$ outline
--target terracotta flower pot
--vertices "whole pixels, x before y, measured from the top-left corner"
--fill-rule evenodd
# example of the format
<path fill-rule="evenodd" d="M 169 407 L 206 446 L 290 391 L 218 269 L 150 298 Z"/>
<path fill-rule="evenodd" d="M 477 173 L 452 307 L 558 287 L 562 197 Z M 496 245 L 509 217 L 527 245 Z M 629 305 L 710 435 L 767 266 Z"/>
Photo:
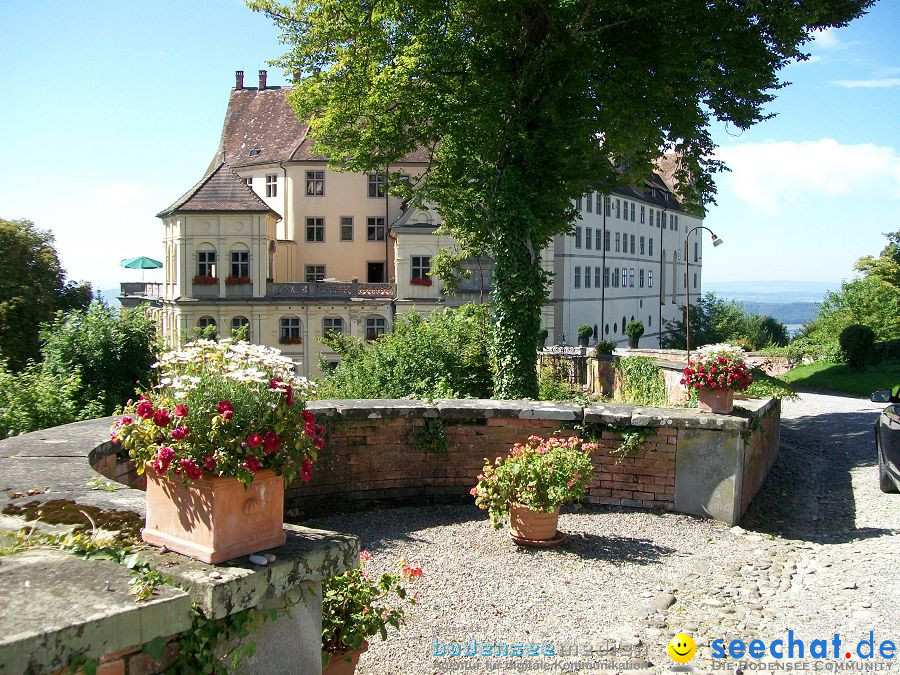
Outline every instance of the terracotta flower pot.
<path fill-rule="evenodd" d="M 328 665 L 324 667 L 322 671 L 323 675 L 353 675 L 362 653 L 366 651 L 369 643 L 365 642 L 360 650 L 347 650 L 331 653 Z"/>
<path fill-rule="evenodd" d="M 510 507 L 510 529 L 513 536 L 528 540 L 550 540 L 556 535 L 560 508 L 558 506 L 550 513 L 538 511 L 525 507 L 514 505 Z"/>
<path fill-rule="evenodd" d="M 283 525 L 284 479 L 270 470 L 259 471 L 251 485 L 247 488 L 235 478 L 205 477 L 185 485 L 181 479 L 157 475 L 149 463 L 146 467 L 147 484 L 146 495 L 146 520 L 142 535 L 144 541 L 213 564 L 283 545 L 286 539 Z"/>
<path fill-rule="evenodd" d="M 700 411 L 727 414 L 733 412 L 733 389 L 714 389 L 698 388 L 697 391 Z"/>

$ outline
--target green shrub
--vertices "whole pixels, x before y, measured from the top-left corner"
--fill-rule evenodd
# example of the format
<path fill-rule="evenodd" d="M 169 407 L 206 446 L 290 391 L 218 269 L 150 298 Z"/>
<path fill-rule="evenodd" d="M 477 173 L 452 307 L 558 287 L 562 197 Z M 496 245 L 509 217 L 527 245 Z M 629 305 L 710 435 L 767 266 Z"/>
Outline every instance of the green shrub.
<path fill-rule="evenodd" d="M 103 411 L 97 403 L 92 402 L 85 406 L 77 402 L 82 386 L 80 373 L 76 370 L 59 377 L 31 361 L 19 373 L 12 373 L 4 363 L 0 363 L 0 438 L 43 429 L 103 415 Z"/>
<path fill-rule="evenodd" d="M 546 328 L 542 328 L 538 331 L 537 335 L 537 339 L 540 340 L 546 340 L 549 334 L 548 330 Z"/>
<path fill-rule="evenodd" d="M 631 321 L 626 325 L 625 332 L 627 336 L 635 338 L 639 338 L 645 333 L 645 328 L 643 324 L 639 321 Z"/>
<path fill-rule="evenodd" d="M 457 309 L 449 309 L 423 316 L 414 312 L 397 318 L 393 331 L 369 342 L 335 333 L 320 339 L 342 358 L 331 374 L 318 381 L 317 398 L 358 398 L 363 399 L 386 398 L 490 398 L 493 393 L 493 367 L 490 353 L 492 325 L 489 305 L 466 305 Z"/>
<path fill-rule="evenodd" d="M 582 339 L 587 338 L 591 338 L 593 335 L 593 328 L 587 324 L 583 324 L 577 327 L 577 336 Z"/>
<path fill-rule="evenodd" d="M 597 343 L 596 350 L 596 355 L 606 355 L 613 354 L 616 347 L 615 342 L 607 340 L 603 340 Z"/>
<path fill-rule="evenodd" d="M 622 380 L 621 399 L 626 402 L 639 405 L 660 406 L 666 406 L 668 401 L 664 377 L 660 369 L 651 357 L 633 356 L 621 358 L 618 365 Z"/>
<path fill-rule="evenodd" d="M 848 365 L 859 370 L 872 357 L 875 340 L 875 332 L 867 326 L 859 324 L 851 324 L 842 330 L 839 336 L 841 351 Z"/>
<path fill-rule="evenodd" d="M 562 371 L 556 371 L 552 368 L 545 366 L 540 368 L 539 377 L 539 400 L 546 401 L 574 401 L 578 396 L 577 392 L 573 391 L 569 385 L 564 363 L 561 365 Z"/>

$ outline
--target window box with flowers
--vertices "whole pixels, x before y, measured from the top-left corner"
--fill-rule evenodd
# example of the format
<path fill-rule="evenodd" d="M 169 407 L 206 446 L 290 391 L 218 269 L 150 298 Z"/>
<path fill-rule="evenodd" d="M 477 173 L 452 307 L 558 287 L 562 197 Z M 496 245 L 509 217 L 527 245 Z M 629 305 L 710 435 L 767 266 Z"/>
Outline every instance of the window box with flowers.
<path fill-rule="evenodd" d="M 478 483 L 471 491 L 479 508 L 488 511 L 493 526 L 498 530 L 508 515 L 512 539 L 519 545 L 546 546 L 562 543 L 563 537 L 557 530 L 560 505 L 570 503 L 578 503 L 583 499 L 593 475 L 593 466 L 590 454 L 596 446 L 573 436 L 567 439 L 531 437 L 524 444 L 518 443 L 512 448 L 506 458 L 497 457 L 493 464 L 487 463 L 478 477 Z"/>
<path fill-rule="evenodd" d="M 197 285 L 205 285 L 209 286 L 213 285 L 218 284 L 218 278 L 214 276 L 208 275 L 195 275 L 193 278 L 193 283 Z"/>
<path fill-rule="evenodd" d="M 426 276 L 425 277 L 419 276 L 413 276 L 411 279 L 411 284 L 413 285 L 429 287 L 433 285 L 433 282 L 431 278 Z"/>
<path fill-rule="evenodd" d="M 681 384 L 697 390 L 699 409 L 705 412 L 729 414 L 733 409 L 733 392 L 747 389 L 753 383 L 753 377 L 744 360 L 744 351 L 739 347 L 728 344 L 712 344 L 700 349 L 689 358 L 688 367 L 684 369 Z"/>
<path fill-rule="evenodd" d="M 421 567 L 400 560 L 400 574 L 386 572 L 376 576 L 366 570 L 366 565 L 371 558 L 371 554 L 363 550 L 360 554 L 360 566 L 341 575 L 330 578 L 322 582 L 322 649 L 323 675 L 353 675 L 361 654 L 368 649 L 368 639 L 378 635 L 385 641 L 389 627 L 397 628 L 403 624 L 406 610 L 400 605 L 387 602 L 391 595 L 415 605 L 418 593 L 409 595 L 402 581 L 412 581 L 424 575 Z"/>
<path fill-rule="evenodd" d="M 295 375 L 293 361 L 268 348 L 243 342 L 200 340 L 162 355 L 158 364 L 159 383 L 128 404 L 111 429 L 111 439 L 127 451 L 138 472 L 147 474 L 145 541 L 214 564 L 284 544 L 283 525 L 284 484 L 297 478 L 310 480 L 318 451 L 324 447 L 324 428 L 305 407 L 311 384 Z"/>
<path fill-rule="evenodd" d="M 251 284 L 251 280 L 249 276 L 239 276 L 229 275 L 226 279 L 226 285 L 247 285 Z"/>
<path fill-rule="evenodd" d="M 303 342 L 301 337 L 294 336 L 282 335 L 279 339 L 279 343 L 283 345 L 301 345 Z"/>

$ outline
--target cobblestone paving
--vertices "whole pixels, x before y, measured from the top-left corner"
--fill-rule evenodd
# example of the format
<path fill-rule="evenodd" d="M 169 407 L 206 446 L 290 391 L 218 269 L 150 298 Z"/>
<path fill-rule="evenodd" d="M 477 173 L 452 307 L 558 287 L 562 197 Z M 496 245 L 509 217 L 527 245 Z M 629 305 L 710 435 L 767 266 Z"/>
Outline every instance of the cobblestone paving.
<path fill-rule="evenodd" d="M 700 672 L 712 669 L 711 640 L 786 638 L 788 629 L 807 643 L 840 633 L 846 648 L 873 631 L 878 640 L 891 639 L 900 645 L 900 574 L 900 497 L 878 491 L 872 427 L 882 406 L 846 397 L 804 394 L 801 400 L 783 404 L 782 449 L 776 465 L 739 528 L 676 514 L 601 507 L 563 514 L 559 528 L 571 534 L 564 548 L 538 552 L 518 550 L 504 534 L 492 531 L 482 513 L 467 505 L 383 510 L 318 519 L 311 525 L 357 533 L 374 555 L 375 567 L 385 569 L 402 554 L 423 565 L 427 576 L 419 582 L 420 600 L 407 624 L 384 643 L 376 638 L 360 663 L 358 673 L 525 672 L 559 672 L 581 662 L 578 672 L 623 672 L 623 668 L 599 653 L 552 661 L 525 658 L 503 663 L 496 659 L 434 658 L 433 641 L 545 642 L 600 645 L 611 639 L 645 654 L 632 659 L 631 668 L 664 672 L 673 665 L 664 648 L 673 634 L 683 631 L 695 637 L 699 651 L 690 665 Z"/>

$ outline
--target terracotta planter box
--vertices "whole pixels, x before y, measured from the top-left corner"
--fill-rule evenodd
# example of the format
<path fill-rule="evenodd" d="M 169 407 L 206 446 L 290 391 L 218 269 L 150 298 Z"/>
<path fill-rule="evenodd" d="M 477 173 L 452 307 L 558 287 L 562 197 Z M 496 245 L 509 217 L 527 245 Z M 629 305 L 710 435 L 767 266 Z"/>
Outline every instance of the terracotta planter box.
<path fill-rule="evenodd" d="M 560 509 L 558 505 L 552 513 L 536 511 L 525 507 L 513 505 L 510 509 L 510 529 L 513 536 L 526 540 L 551 540 L 556 534 Z"/>
<path fill-rule="evenodd" d="M 146 499 L 146 520 L 142 535 L 144 541 L 213 564 L 283 545 L 286 539 L 283 527 L 284 479 L 270 470 L 259 471 L 248 489 L 234 478 L 205 477 L 186 486 L 180 478 L 171 479 L 157 475 L 149 464 L 146 469 L 147 482 Z"/>
<path fill-rule="evenodd" d="M 358 650 L 349 650 L 337 652 L 330 655 L 329 663 L 322 671 L 323 675 L 353 675 L 362 653 L 366 651 L 368 647 L 368 643 L 364 641 L 362 649 Z"/>
<path fill-rule="evenodd" d="M 699 409 L 704 412 L 728 414 L 733 411 L 733 389 L 712 389 L 698 388 L 697 392 L 698 394 Z"/>

